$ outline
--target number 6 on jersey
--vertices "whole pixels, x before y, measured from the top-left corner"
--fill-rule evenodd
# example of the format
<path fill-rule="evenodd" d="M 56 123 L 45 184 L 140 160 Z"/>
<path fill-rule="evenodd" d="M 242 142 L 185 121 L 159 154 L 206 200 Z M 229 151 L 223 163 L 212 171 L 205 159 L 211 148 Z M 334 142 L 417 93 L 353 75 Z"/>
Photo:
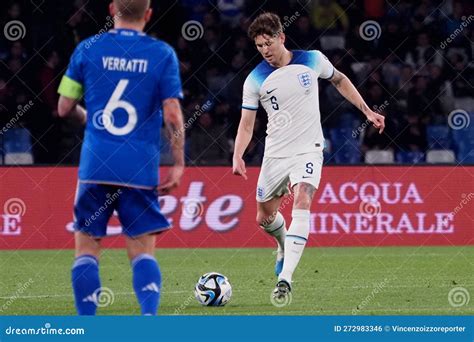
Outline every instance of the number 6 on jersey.
<path fill-rule="evenodd" d="M 120 99 L 124 92 L 129 82 L 129 79 L 121 79 L 118 83 L 116 87 L 108 101 L 103 111 L 103 116 L 104 128 L 109 132 L 114 135 L 120 136 L 128 134 L 134 129 L 137 123 L 137 115 L 136 108 L 129 102 Z M 122 108 L 127 112 L 128 118 L 126 125 L 122 127 L 118 127 L 114 125 L 113 115 L 113 111 Z"/>

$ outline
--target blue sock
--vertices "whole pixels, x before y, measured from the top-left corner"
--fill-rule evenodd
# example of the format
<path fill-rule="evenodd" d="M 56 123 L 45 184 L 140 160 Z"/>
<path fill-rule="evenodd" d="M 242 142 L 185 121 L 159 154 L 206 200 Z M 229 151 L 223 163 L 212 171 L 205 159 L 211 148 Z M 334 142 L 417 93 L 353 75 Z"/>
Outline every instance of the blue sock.
<path fill-rule="evenodd" d="M 97 302 L 101 285 L 99 275 L 98 261 L 93 255 L 83 255 L 76 258 L 73 265 L 71 273 L 72 275 L 72 285 L 74 293 L 76 309 L 79 315 L 95 315 L 97 307 Z"/>
<path fill-rule="evenodd" d="M 132 260 L 133 281 L 133 285 L 141 310 L 142 315 L 156 315 L 159 304 L 161 285 L 161 275 L 158 264 L 155 258 L 148 254 L 140 254 Z"/>

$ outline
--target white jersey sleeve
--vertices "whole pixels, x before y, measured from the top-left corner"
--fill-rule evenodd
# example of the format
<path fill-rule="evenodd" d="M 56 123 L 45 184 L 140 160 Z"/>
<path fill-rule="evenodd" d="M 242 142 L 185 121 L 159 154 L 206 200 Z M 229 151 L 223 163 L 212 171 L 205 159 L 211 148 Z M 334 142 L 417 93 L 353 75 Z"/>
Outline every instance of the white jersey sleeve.
<path fill-rule="evenodd" d="M 244 83 L 243 90 L 243 95 L 242 108 L 252 110 L 256 110 L 258 109 L 260 97 L 258 84 L 253 77 L 252 72 L 247 78 Z"/>
<path fill-rule="evenodd" d="M 310 51 L 314 53 L 315 53 L 317 58 L 318 62 L 315 66 L 315 71 L 318 75 L 319 78 L 326 79 L 331 79 L 334 74 L 334 67 L 332 64 L 325 55 L 321 52 L 317 50 Z"/>

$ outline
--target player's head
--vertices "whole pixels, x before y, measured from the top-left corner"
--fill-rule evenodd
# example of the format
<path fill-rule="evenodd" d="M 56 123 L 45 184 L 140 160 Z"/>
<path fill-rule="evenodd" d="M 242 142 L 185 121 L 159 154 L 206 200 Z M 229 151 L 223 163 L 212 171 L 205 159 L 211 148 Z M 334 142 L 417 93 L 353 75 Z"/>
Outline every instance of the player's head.
<path fill-rule="evenodd" d="M 117 22 L 121 22 L 142 25 L 146 24 L 150 19 L 152 14 L 152 10 L 150 7 L 150 0 L 113 0 L 110 4 L 109 8 L 111 14 Z"/>
<path fill-rule="evenodd" d="M 248 30 L 248 35 L 254 42 L 258 50 L 267 62 L 273 64 L 281 58 L 286 49 L 284 45 L 285 40 L 285 36 L 280 18 L 276 14 L 267 12 L 268 13 L 263 13 L 253 20 Z"/>

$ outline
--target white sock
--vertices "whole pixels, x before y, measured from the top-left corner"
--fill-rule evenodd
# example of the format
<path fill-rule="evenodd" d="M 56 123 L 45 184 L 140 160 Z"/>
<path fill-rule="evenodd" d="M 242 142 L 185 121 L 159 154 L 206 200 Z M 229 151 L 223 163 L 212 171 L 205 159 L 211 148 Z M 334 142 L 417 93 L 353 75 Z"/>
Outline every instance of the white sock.
<path fill-rule="evenodd" d="M 286 228 L 286 223 L 284 219 L 284 218 L 280 212 L 277 212 L 273 221 L 273 222 L 261 226 L 267 233 L 275 238 L 278 244 L 278 248 L 280 252 L 284 251 L 285 246 Z"/>
<path fill-rule="evenodd" d="M 293 209 L 292 214 L 292 221 L 288 230 L 285 242 L 285 257 L 282 271 L 277 280 L 284 280 L 291 284 L 293 274 L 299 262 L 309 235 L 310 223 L 310 211 L 301 209 Z"/>

